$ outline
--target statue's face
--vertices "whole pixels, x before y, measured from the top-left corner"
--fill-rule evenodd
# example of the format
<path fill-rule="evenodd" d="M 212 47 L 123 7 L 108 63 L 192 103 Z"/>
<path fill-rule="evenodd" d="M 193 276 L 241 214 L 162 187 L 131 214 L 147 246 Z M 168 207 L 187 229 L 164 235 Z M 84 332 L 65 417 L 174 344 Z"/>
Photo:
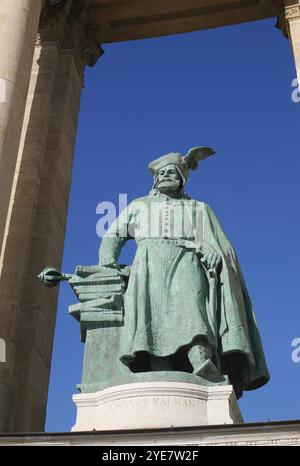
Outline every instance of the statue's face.
<path fill-rule="evenodd" d="M 158 190 L 164 193 L 169 193 L 167 192 L 173 193 L 179 190 L 181 183 L 181 178 L 179 173 L 176 167 L 176 165 L 172 164 L 168 164 L 159 170 L 156 180 L 156 186 Z"/>

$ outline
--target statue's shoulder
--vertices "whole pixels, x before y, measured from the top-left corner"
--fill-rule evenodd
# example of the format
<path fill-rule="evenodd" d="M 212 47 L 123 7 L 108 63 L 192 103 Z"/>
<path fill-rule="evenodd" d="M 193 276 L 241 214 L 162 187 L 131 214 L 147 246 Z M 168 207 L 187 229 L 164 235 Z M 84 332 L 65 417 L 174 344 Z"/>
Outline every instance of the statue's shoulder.
<path fill-rule="evenodd" d="M 208 219 L 214 223 L 219 223 L 216 215 L 210 205 L 203 201 L 197 200 L 195 200 L 196 204 L 196 206 L 201 208 L 204 213 L 204 218 Z"/>
<path fill-rule="evenodd" d="M 206 211 L 213 214 L 213 211 L 209 204 L 206 203 L 206 202 L 199 200 L 195 200 L 196 204 L 200 206 L 201 205 L 205 210 Z"/>
<path fill-rule="evenodd" d="M 187 198 L 187 201 L 191 202 L 196 203 L 196 205 L 206 206 L 206 204 L 202 201 L 198 199 Z"/>
<path fill-rule="evenodd" d="M 134 212 L 138 209 L 141 208 L 141 204 L 145 205 L 149 203 L 150 202 L 148 198 L 150 197 L 148 196 L 144 196 L 136 198 L 129 203 L 127 209 L 128 207 L 129 212 Z"/>
<path fill-rule="evenodd" d="M 198 199 L 194 199 L 189 197 L 186 197 L 185 200 L 185 202 L 196 205 L 197 207 L 206 208 L 208 207 L 206 203 Z"/>
<path fill-rule="evenodd" d="M 209 204 L 205 203 L 203 203 L 203 208 L 206 215 L 213 223 L 219 223 L 218 219 L 214 211 Z"/>
<path fill-rule="evenodd" d="M 211 214 L 214 214 L 214 212 L 210 205 L 204 202 L 203 201 L 203 205 L 206 211 Z"/>
<path fill-rule="evenodd" d="M 134 199 L 131 203 L 132 204 L 138 204 L 142 202 L 142 203 L 146 203 L 150 202 L 150 196 L 148 195 L 140 197 Z"/>

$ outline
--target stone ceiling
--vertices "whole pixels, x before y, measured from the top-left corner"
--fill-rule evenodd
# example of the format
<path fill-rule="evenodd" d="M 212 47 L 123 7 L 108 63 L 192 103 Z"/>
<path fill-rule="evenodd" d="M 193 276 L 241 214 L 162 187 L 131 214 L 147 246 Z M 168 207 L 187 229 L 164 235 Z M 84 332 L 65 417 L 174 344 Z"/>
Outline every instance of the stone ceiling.
<path fill-rule="evenodd" d="M 276 16 L 277 11 L 275 5 L 279 4 L 278 0 L 90 0 L 91 8 L 91 20 L 100 32 L 101 42 L 105 43 L 130 40 L 188 32 L 257 20 Z"/>

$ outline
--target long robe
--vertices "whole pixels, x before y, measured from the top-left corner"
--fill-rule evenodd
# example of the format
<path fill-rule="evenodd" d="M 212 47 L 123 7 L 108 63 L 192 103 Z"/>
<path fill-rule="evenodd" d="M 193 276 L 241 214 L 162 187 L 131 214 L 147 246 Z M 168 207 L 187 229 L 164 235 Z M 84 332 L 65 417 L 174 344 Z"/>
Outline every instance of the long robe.
<path fill-rule="evenodd" d="M 204 203 L 191 200 L 184 195 L 178 200 L 159 193 L 154 195 L 150 195 L 133 201 L 122 213 L 104 237 L 100 249 L 100 261 L 102 265 L 117 261 L 123 246 L 128 239 L 136 238 L 137 248 L 124 301 L 125 309 L 125 322 L 120 345 L 120 361 L 132 368 L 140 356 L 147 354 L 164 357 L 184 354 L 191 345 L 203 342 L 211 348 L 214 354 L 218 356 L 222 374 L 227 374 L 238 398 L 242 395 L 243 390 L 257 389 L 270 379 L 251 302 L 234 250 L 211 209 Z M 201 262 L 196 251 L 178 246 L 176 240 L 200 240 L 218 251 L 222 260 L 215 277 L 211 277 Z M 180 228 L 183 216 L 178 215 L 181 207 L 190 212 L 190 224 L 188 228 Z M 195 210 L 201 211 L 201 225 L 195 221 Z"/>

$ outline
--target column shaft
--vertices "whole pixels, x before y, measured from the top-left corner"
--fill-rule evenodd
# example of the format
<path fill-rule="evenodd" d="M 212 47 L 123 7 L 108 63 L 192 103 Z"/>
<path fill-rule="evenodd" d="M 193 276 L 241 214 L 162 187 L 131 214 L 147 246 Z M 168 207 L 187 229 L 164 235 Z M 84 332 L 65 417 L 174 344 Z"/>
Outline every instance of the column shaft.
<path fill-rule="evenodd" d="M 37 275 L 48 263 L 60 268 L 62 259 L 73 158 L 82 81 L 74 62 L 73 52 L 66 52 L 59 55 L 54 87 L 49 110 L 48 131 L 46 145 L 39 180 L 39 186 L 35 204 L 30 236 L 27 240 L 28 250 L 22 278 L 23 285 L 18 298 L 17 310 L 19 309 L 14 332 L 14 337 L 17 344 L 11 395 L 13 408 L 17 412 L 10 424 L 10 431 L 39 431 L 44 425 L 56 315 L 58 289 L 44 289 L 37 279 Z M 35 413 L 35 419 L 31 418 L 33 409 Z"/>
<path fill-rule="evenodd" d="M 0 32 L 0 183 L 1 187 L 0 210 L 0 245 L 2 241 L 12 183 L 20 139 L 23 119 L 32 63 L 34 48 L 42 4 L 42 0 L 20 0 L 16 1 L 6 0 L 0 0 L 1 23 Z"/>
<path fill-rule="evenodd" d="M 38 45 L 35 50 L 31 77 L 22 132 L 9 208 L 0 260 L 0 298 L 1 306 L 0 321 L 1 333 L 5 338 L 7 346 L 7 361 L 1 372 L 6 374 L 5 381 L 5 387 L 0 384 L 0 394 L 5 389 L 9 392 L 10 403 L 5 405 L 0 398 L 0 417 L 3 423 L 2 430 L 14 430 L 12 418 L 22 413 L 23 421 L 27 420 L 23 409 L 17 408 L 17 400 L 12 400 L 12 391 L 16 384 L 16 375 L 23 386 L 19 394 L 23 398 L 22 390 L 26 390 L 28 365 L 24 360 L 28 351 L 28 325 L 32 330 L 36 317 L 31 310 L 30 316 L 25 304 L 24 289 L 28 272 L 28 262 L 30 255 L 33 228 L 36 217 L 36 207 L 40 186 L 40 182 L 48 128 L 49 114 L 55 79 L 58 57 L 58 45 L 49 45 L 42 47 Z M 18 363 L 20 348 L 22 364 Z M 41 423 L 37 414 L 34 422 Z M 19 332 L 20 324 L 24 328 Z"/>
<path fill-rule="evenodd" d="M 42 431 L 44 427 L 55 323 L 58 289 L 46 289 L 37 278 L 37 274 L 48 264 L 60 267 L 62 257 L 77 123 L 85 64 L 93 65 L 102 51 L 96 43 L 92 53 L 87 19 L 86 8 L 73 10 L 73 0 L 67 0 L 60 9 L 51 10 L 43 16 L 35 52 L 16 171 L 10 201 L 0 262 L 0 328 L 7 343 L 7 363 L 0 365 L 0 430 L 12 432 L 25 431 Z"/>

